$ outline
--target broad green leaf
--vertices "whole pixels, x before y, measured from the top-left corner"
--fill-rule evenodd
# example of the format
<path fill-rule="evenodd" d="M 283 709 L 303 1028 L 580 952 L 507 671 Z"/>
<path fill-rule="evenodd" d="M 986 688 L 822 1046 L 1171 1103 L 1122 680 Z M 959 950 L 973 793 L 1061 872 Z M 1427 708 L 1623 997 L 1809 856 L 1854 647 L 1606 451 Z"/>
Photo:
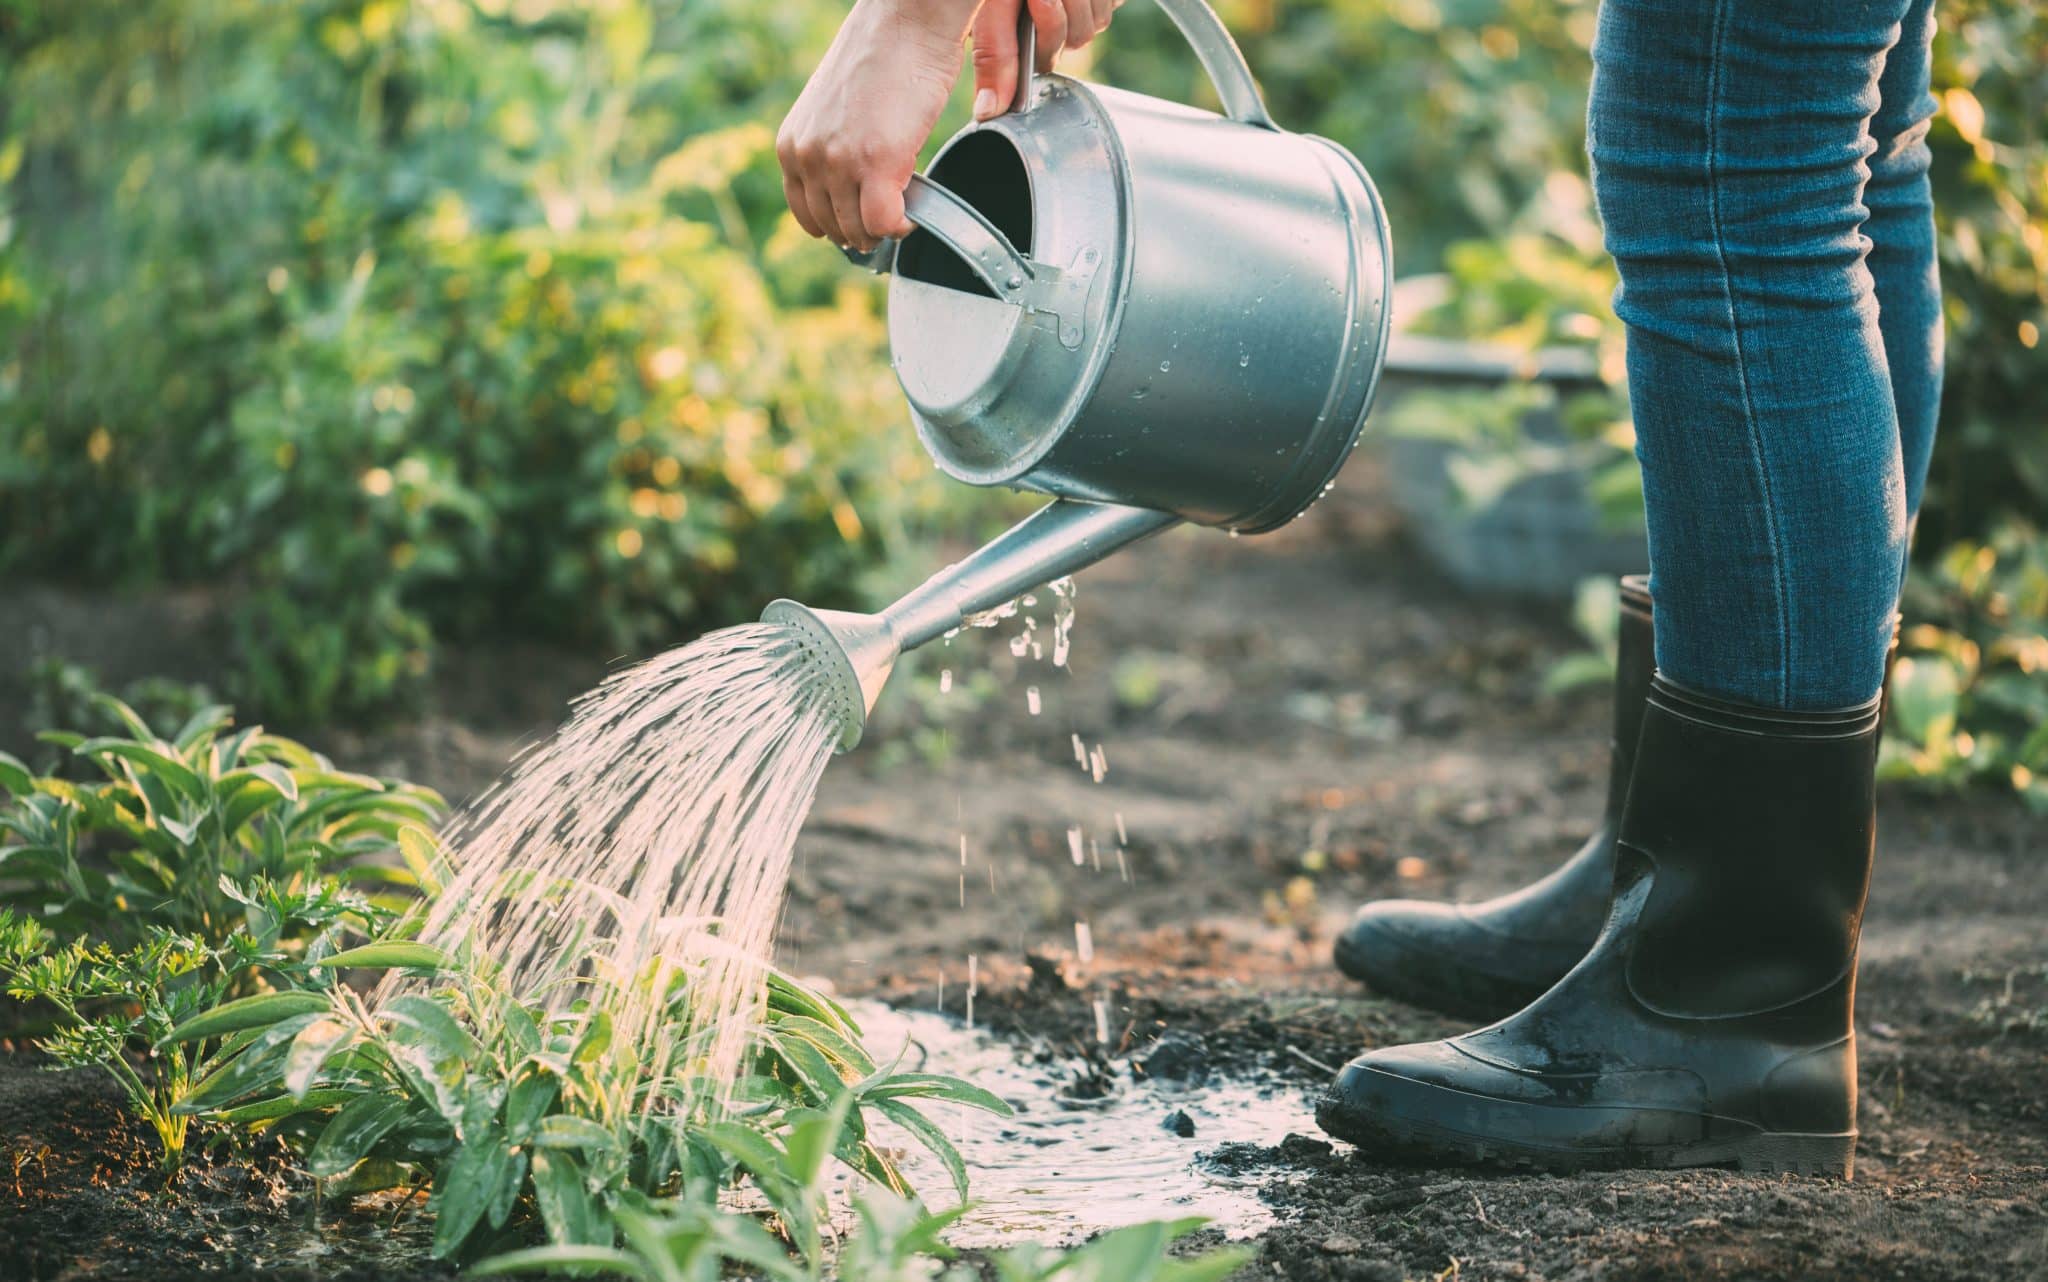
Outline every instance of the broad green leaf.
<path fill-rule="evenodd" d="M 468 1276 L 483 1277 L 513 1274 L 559 1273 L 574 1276 L 621 1276 L 641 1282 L 654 1282 L 656 1276 L 634 1254 L 609 1246 L 556 1244 L 508 1252 L 487 1258 L 466 1269 Z"/>
<path fill-rule="evenodd" d="M 34 790 L 34 775 L 18 758 L 0 751 L 0 789 L 13 796 L 26 796 Z"/>
<path fill-rule="evenodd" d="M 534 1130 L 559 1093 L 561 1080 L 554 1074 L 534 1064 L 529 1064 L 521 1070 L 509 1089 L 505 1106 L 506 1130 L 513 1143 L 524 1143 L 531 1139 Z"/>
<path fill-rule="evenodd" d="M 194 1016 L 177 1025 L 159 1041 L 158 1046 L 219 1036 L 223 1034 L 272 1025 L 293 1016 L 326 1011 L 330 1005 L 330 999 L 322 994 L 292 991 L 258 995 L 234 1000 Z"/>
<path fill-rule="evenodd" d="M 207 801 L 207 789 L 196 773 L 182 761 L 148 744 L 118 738 L 97 738 L 81 742 L 73 752 L 89 757 L 110 756 L 119 758 L 144 769 L 141 773 L 143 778 L 153 777 L 161 779 L 174 790 L 193 802 L 203 804 Z"/>
<path fill-rule="evenodd" d="M 837 1148 L 845 1129 L 854 1098 L 850 1092 L 841 1091 L 827 1110 L 800 1110 L 789 1114 L 788 1132 L 784 1141 L 788 1156 L 788 1174 L 802 1187 L 815 1188 L 820 1179 L 827 1160 Z"/>
<path fill-rule="evenodd" d="M 847 1009 L 830 998 L 803 987 L 779 972 L 769 971 L 767 978 L 768 997 L 767 1004 L 771 1012 L 782 1012 L 805 1016 L 826 1024 L 836 1026 L 857 1037 L 861 1030 Z"/>
<path fill-rule="evenodd" d="M 290 1043 L 302 1029 L 322 1018 L 319 1012 L 305 1012 L 237 1035 L 249 1038 L 244 1049 L 231 1042 L 210 1061 L 224 1064 L 193 1085 L 176 1107 L 176 1111 L 186 1113 L 208 1111 L 258 1089 L 275 1090 L 280 1084 L 282 1065 Z"/>
<path fill-rule="evenodd" d="M 437 1062 L 452 1060 L 467 1062 L 481 1049 L 476 1041 L 441 1003 L 427 997 L 409 994 L 392 999 L 379 1013 L 392 1024 L 392 1040 L 424 1049 Z"/>
<path fill-rule="evenodd" d="M 872 1101 L 883 1114 L 910 1133 L 946 1167 L 959 1198 L 964 1201 L 968 1195 L 968 1174 L 963 1160 L 957 1149 L 939 1127 L 914 1108 L 897 1100 L 884 1099 Z"/>
<path fill-rule="evenodd" d="M 820 1103 L 830 1099 L 846 1085 L 844 1076 L 817 1047 L 801 1038 L 777 1039 L 772 1042 L 773 1053 L 781 1059 L 798 1079 L 793 1085 L 801 1086 L 807 1090 L 807 1102 Z"/>
<path fill-rule="evenodd" d="M 203 740 L 220 732 L 232 724 L 233 709 L 225 705 L 214 704 L 202 707 L 192 715 L 173 737 L 173 744 L 181 751 L 186 751 Z"/>
<path fill-rule="evenodd" d="M 336 952 L 313 964 L 329 968 L 350 967 L 372 969 L 414 968 L 423 969 L 444 969 L 452 963 L 446 953 L 430 945 L 412 941 L 385 941 Z"/>
<path fill-rule="evenodd" d="M 528 1171 L 529 1157 L 526 1148 L 509 1149 L 509 1159 L 499 1172 L 497 1186 L 492 1192 L 487 1212 L 488 1221 L 493 1228 L 503 1227 L 518 1201 L 518 1196 L 524 1185 Z"/>
<path fill-rule="evenodd" d="M 361 1090 L 345 1088 L 323 1088 L 306 1092 L 303 1096 L 281 1095 L 220 1111 L 211 1115 L 214 1120 L 234 1126 L 247 1126 L 281 1119 L 303 1113 L 337 1107 L 361 1095 Z"/>
<path fill-rule="evenodd" d="M 397 830 L 397 843 L 402 857 L 422 889 L 430 895 L 438 895 L 444 888 L 445 884 L 438 847 L 430 833 L 416 825 L 406 824 Z"/>
<path fill-rule="evenodd" d="M 612 1235 L 606 1219 L 586 1185 L 583 1166 L 565 1151 L 535 1150 L 530 1158 L 530 1172 L 538 1205 L 551 1240 L 558 1244 L 610 1245 Z"/>
<path fill-rule="evenodd" d="M 117 717 L 137 740 L 154 741 L 156 736 L 152 728 L 127 703 L 112 695 L 104 692 L 95 692 L 90 700 L 93 704 Z"/>
<path fill-rule="evenodd" d="M 915 1097 L 936 1099 L 963 1104 L 1003 1117 L 1012 1116 L 1013 1112 L 1008 1104 L 988 1091 L 957 1078 L 938 1074 L 904 1073 L 866 1082 L 856 1089 L 864 1101 Z"/>
<path fill-rule="evenodd" d="M 602 1010 L 596 1010 L 590 1016 L 570 1058 L 572 1063 L 580 1065 L 592 1064 L 601 1061 L 612 1042 L 612 1024 L 609 1014 Z"/>
<path fill-rule="evenodd" d="M 867 1075 L 876 1072 L 876 1066 L 865 1051 L 830 1025 L 806 1016 L 786 1015 L 774 1024 L 774 1035 L 779 1038 L 798 1037 L 808 1041 L 834 1062 L 842 1074 Z"/>
<path fill-rule="evenodd" d="M 397 1095 L 376 1094 L 360 1096 L 341 1109 L 322 1132 L 308 1156 L 307 1169 L 316 1176 L 329 1177 L 345 1173 L 363 1159 L 373 1146 L 403 1120 L 408 1110 L 408 1101 Z"/>
<path fill-rule="evenodd" d="M 353 1041 L 355 1035 L 353 1027 L 338 1019 L 329 1018 L 318 1021 L 303 1029 L 293 1041 L 286 1055 L 282 1080 L 287 1092 L 295 1098 L 306 1098 L 317 1075 L 335 1053 Z"/>
<path fill-rule="evenodd" d="M 617 1146 L 617 1138 L 611 1130 L 590 1119 L 569 1114 L 556 1114 L 542 1118 L 531 1141 L 536 1148 L 563 1149 L 611 1149 Z"/>
<path fill-rule="evenodd" d="M 455 1160 L 436 1174 L 433 1199 L 437 1215 L 431 1253 L 436 1258 L 447 1258 L 457 1252 L 489 1208 L 501 1175 L 511 1158 L 503 1134 L 488 1128 L 469 1139 Z"/>
<path fill-rule="evenodd" d="M 538 1025 L 522 1001 L 508 994 L 500 1003 L 500 1018 L 506 1040 L 516 1055 L 531 1055 L 542 1047 L 542 1038 Z"/>
<path fill-rule="evenodd" d="M 729 1122 L 711 1122 L 697 1129 L 696 1135 L 760 1180 L 792 1179 L 784 1153 L 759 1131 L 747 1126 Z"/>

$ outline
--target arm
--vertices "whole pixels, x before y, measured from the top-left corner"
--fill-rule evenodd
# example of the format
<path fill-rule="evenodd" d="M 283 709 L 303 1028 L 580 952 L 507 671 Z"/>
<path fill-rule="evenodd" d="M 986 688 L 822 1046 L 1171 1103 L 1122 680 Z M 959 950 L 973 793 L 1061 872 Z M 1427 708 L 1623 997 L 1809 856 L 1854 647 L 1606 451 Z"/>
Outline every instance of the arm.
<path fill-rule="evenodd" d="M 805 232 L 866 251 L 880 239 L 909 233 L 902 197 L 918 158 L 960 73 L 960 41 L 971 34 L 976 87 L 974 117 L 985 121 L 1005 112 L 1016 90 L 1018 4 L 1027 2 L 1036 28 L 1040 70 L 1049 70 L 1059 50 L 1083 47 L 1104 29 L 1122 0 L 858 0 L 782 126 L 776 142 L 790 208 Z"/>

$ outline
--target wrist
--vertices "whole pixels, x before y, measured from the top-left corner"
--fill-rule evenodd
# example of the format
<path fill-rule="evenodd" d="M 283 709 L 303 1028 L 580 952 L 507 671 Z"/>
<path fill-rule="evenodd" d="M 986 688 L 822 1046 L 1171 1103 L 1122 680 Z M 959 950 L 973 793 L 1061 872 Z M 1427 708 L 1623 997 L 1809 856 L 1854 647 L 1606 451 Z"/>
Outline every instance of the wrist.
<path fill-rule="evenodd" d="M 906 35 L 918 38 L 923 42 L 958 47 L 963 40 L 981 0 L 858 0 L 860 7 L 873 10 L 877 18 Z"/>

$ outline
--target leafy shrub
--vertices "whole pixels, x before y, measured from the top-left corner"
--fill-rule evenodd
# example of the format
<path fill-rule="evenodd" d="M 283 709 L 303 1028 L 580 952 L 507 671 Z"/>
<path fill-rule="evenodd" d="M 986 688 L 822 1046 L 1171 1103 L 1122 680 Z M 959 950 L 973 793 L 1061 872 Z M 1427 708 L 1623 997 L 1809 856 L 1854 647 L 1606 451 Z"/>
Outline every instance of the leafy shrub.
<path fill-rule="evenodd" d="M 1354 152 L 1374 175 L 1395 230 L 1402 271 L 1425 271 L 1455 241 L 1499 233 L 1559 171 L 1582 172 L 1584 111 L 1596 3 L 1588 0 L 1346 0 L 1317 4 L 1283 4 L 1268 0 L 1219 0 L 1216 7 L 1242 46 L 1276 118 L 1284 127 L 1328 136 Z M 1140 3 L 1121 8 L 1096 57 L 1100 77 L 1108 82 L 1214 107 L 1215 98 L 1186 44 L 1155 5 Z"/>
<path fill-rule="evenodd" d="M 127 727 L 104 696 L 109 693 L 92 669 L 51 655 L 30 664 L 27 673 L 28 698 L 21 725 L 28 728 L 68 727 L 93 735 L 121 733 Z M 158 677 L 144 677 L 127 684 L 115 697 L 147 724 L 182 724 L 218 702 L 208 686 Z M 45 743 L 40 752 L 31 753 L 29 765 L 39 773 L 75 778 L 92 770 L 89 762 L 80 761 L 59 745 Z"/>
<path fill-rule="evenodd" d="M 965 1197 L 965 1168 L 949 1141 L 910 1101 L 929 1097 L 1009 1114 L 999 1099 L 958 1079 L 878 1067 L 858 1045 L 859 1029 L 843 1008 L 779 975 L 770 976 L 767 1011 L 754 1061 L 728 1108 L 703 1112 L 718 1090 L 689 1076 L 686 980 L 670 971 L 651 967 L 637 996 L 661 1011 L 672 1034 L 650 1040 L 613 1032 L 618 1012 L 580 1002 L 554 1016 L 495 985 L 488 968 L 412 943 L 388 941 L 328 956 L 321 966 L 408 967 L 441 975 L 432 992 L 395 995 L 374 1008 L 346 989 L 335 989 L 325 1010 L 276 1008 L 279 1016 L 179 1104 L 229 1122 L 289 1127 L 308 1139 L 307 1168 L 314 1176 L 348 1180 L 351 1188 L 400 1187 L 419 1174 L 432 1180 L 436 1256 L 456 1256 L 521 1213 L 535 1213 L 556 1245 L 610 1248 L 622 1222 L 647 1197 L 686 1193 L 703 1200 L 744 1177 L 765 1197 L 803 1258 L 817 1260 L 823 1249 L 819 1183 L 828 1157 L 900 1193 L 908 1190 L 890 1157 L 867 1136 L 868 1114 L 887 1117 L 943 1159 Z M 201 1016 L 168 1036 L 171 1043 L 212 1033 L 217 1017 Z M 668 1065 L 642 1061 L 644 1046 L 679 1042 Z"/>
<path fill-rule="evenodd" d="M 37 1044 L 62 1067 L 101 1067 L 113 1077 L 161 1142 L 163 1169 L 173 1175 L 182 1165 L 194 1098 L 248 1041 L 243 1031 L 276 1018 L 326 1005 L 326 997 L 304 992 L 274 992 L 228 1000 L 255 980 L 302 986 L 310 980 L 318 960 L 345 931 L 379 929 L 389 916 L 329 883 L 309 893 L 287 891 L 263 881 L 248 888 L 230 888 L 249 908 L 246 921 L 217 946 L 153 923 L 132 932 L 138 941 L 123 948 L 76 939 L 63 943 L 43 924 L 0 909 L 0 976 L 10 997 L 51 1008 L 61 1022 Z M 164 1039 L 182 1027 L 187 1034 L 168 1044 Z"/>
<path fill-rule="evenodd" d="M 401 897 L 410 892 L 414 877 L 397 859 L 402 831 L 437 821 L 444 804 L 430 789 L 345 772 L 299 743 L 251 727 L 234 730 L 228 708 L 203 708 L 170 737 L 159 736 L 125 703 L 100 695 L 96 706 L 123 723 L 127 734 L 88 738 L 73 732 L 46 732 L 41 736 L 101 772 L 99 783 L 33 775 L 19 760 L 0 752 L 0 906 L 15 908 L 65 937 L 94 939 L 121 951 L 146 941 L 159 928 L 216 948 L 271 909 L 252 899 L 251 887 L 270 885 L 289 893 L 314 892 L 330 877 Z"/>
<path fill-rule="evenodd" d="M 870 1186 L 853 1198 L 854 1224 L 835 1263 L 834 1275 L 861 1282 L 975 1282 L 990 1276 L 997 1282 L 1215 1282 L 1235 1272 L 1249 1256 L 1242 1248 L 1225 1248 L 1182 1260 L 1168 1257 L 1168 1247 L 1203 1224 L 1200 1219 L 1145 1223 L 1112 1231 L 1077 1249 L 1063 1251 L 1028 1243 L 995 1253 L 987 1273 L 965 1265 L 945 1266 L 952 1256 L 939 1237 L 960 1212 L 931 1213 L 917 1203 Z M 770 1278 L 815 1282 L 824 1275 L 815 1261 L 807 1272 L 763 1250 L 762 1236 L 746 1222 L 696 1203 L 670 1202 L 629 1210 L 622 1215 L 623 1246 L 616 1248 L 545 1247 L 508 1253 L 488 1261 L 475 1272 L 486 1276 L 528 1271 L 583 1273 L 598 1271 L 639 1282 L 715 1282 L 724 1262 L 757 1269 Z"/>
<path fill-rule="evenodd" d="M 1961 541 L 1908 584 L 1907 624 L 1892 681 L 1889 726 L 1881 767 L 1883 776 L 1938 790 L 1980 780 L 2014 788 L 2031 807 L 2048 814 L 2048 535 L 2014 521 L 1982 543 Z"/>
<path fill-rule="evenodd" d="M 849 601 L 861 575 L 932 511 L 936 500 L 887 371 L 873 289 L 853 284 L 832 251 L 786 232 L 763 115 L 795 96 L 791 45 L 829 34 L 830 5 L 521 3 L 518 7 L 338 0 L 283 8 L 250 0 L 88 0 L 35 16 L 0 10 L 0 58 L 13 89 L 0 143 L 8 215 L 0 223 L 0 508 L 0 569 L 107 584 L 163 579 L 223 582 L 239 640 L 234 695 L 272 715 L 309 721 L 393 705 L 415 694 L 440 647 L 502 629 L 626 649 L 751 614 L 779 591 Z"/>

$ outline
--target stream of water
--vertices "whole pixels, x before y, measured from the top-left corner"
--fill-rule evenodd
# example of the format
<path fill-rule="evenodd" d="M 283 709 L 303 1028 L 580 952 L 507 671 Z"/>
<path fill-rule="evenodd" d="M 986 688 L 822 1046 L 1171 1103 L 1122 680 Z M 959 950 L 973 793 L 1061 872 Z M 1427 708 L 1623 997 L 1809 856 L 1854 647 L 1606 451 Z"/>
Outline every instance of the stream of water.
<path fill-rule="evenodd" d="M 644 1067 L 640 1080 L 660 1081 L 678 1056 L 688 1056 L 687 1078 L 718 1083 L 734 1081 L 765 1003 L 765 976 L 790 872 L 792 850 L 840 731 L 811 652 L 783 625 L 755 624 L 721 630 L 618 673 L 580 699 L 555 736 L 522 756 L 500 783 L 444 835 L 453 873 L 426 917 L 421 938 L 453 952 L 469 949 L 499 970 L 507 990 L 559 1012 L 580 999 L 610 1014 L 614 1040 L 629 1039 Z M 678 973 L 690 976 L 689 1019 L 681 1039 L 662 998 Z"/>

